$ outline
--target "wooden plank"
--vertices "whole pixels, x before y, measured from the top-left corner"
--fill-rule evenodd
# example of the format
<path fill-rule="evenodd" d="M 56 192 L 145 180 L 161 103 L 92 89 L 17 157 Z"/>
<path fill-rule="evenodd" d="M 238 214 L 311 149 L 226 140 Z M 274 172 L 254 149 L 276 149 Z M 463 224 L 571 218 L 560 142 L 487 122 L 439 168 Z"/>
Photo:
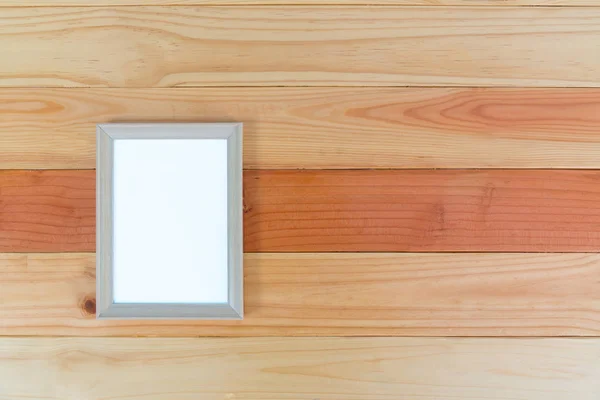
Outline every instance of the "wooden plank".
<path fill-rule="evenodd" d="M 42 399 L 115 400 L 126 398 L 132 400 L 161 399 L 181 400 L 196 399 L 210 400 L 233 399 L 256 400 L 272 399 L 335 400 L 339 399 L 364 400 L 398 399 L 446 400 L 465 399 L 525 400 L 563 400 L 571 397 L 580 400 L 597 400 L 600 395 L 600 341 L 596 339 L 539 339 L 343 338 L 194 339 L 3 338 L 0 342 L 0 373 L 4 380 L 0 388 L 0 399 Z"/>
<path fill-rule="evenodd" d="M 32 251 L 95 251 L 95 230 L 96 226 L 95 215 L 95 170 L 79 171 L 20 171 L 0 170 L 0 251 L 21 251 L 26 248 Z"/>
<path fill-rule="evenodd" d="M 598 336 L 600 330 L 600 254 L 438 253 L 360 253 L 286 254 L 266 253 L 245 255 L 245 319 L 241 321 L 120 321 L 95 319 L 95 258 L 93 253 L 71 253 L 67 254 L 0 254 L 0 335 L 143 336 L 349 336 L 411 335 L 490 336 Z"/>
<path fill-rule="evenodd" d="M 265 6 L 205 7 L 136 7 L 6 7 L 0 16 L 0 47 L 3 51 L 0 67 L 0 86 L 11 87 L 35 86 L 120 87 L 227 86 L 505 86 L 600 86 L 600 55 L 596 45 L 599 39 L 600 8 L 528 7 L 355 7 L 311 6 L 282 8 Z"/>
<path fill-rule="evenodd" d="M 249 252 L 347 251 L 352 252 L 385 251 L 481 251 L 566 252 L 600 250 L 600 202 L 599 171 L 539 170 L 457 170 L 317 171 L 252 171 L 245 172 L 245 249 Z"/>
<path fill-rule="evenodd" d="M 599 171 L 545 170 L 352 170 L 288 171 L 246 170 L 244 174 L 244 239 L 246 252 L 425 251 L 594 252 L 600 250 L 600 202 Z M 0 252 L 62 252 L 95 251 L 95 170 L 0 171 L 0 189 L 3 203 L 0 209 Z"/>
<path fill-rule="evenodd" d="M 95 124 L 109 122 L 244 121 L 244 165 L 249 169 L 447 168 L 600 168 L 600 89 L 511 89 L 495 88 L 481 89 L 423 88 L 275 88 L 77 89 L 6 89 L 0 90 L 0 139 L 2 143 L 1 169 L 76 169 L 95 168 Z"/>

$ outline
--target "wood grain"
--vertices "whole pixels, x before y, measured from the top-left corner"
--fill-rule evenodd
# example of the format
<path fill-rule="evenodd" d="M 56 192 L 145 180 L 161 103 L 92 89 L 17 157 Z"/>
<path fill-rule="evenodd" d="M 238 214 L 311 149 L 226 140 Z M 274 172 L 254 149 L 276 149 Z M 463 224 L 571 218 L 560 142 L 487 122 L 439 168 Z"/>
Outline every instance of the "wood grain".
<path fill-rule="evenodd" d="M 74 251 L 78 249 L 95 250 L 95 171 L 18 171 L 0 170 L 0 251 L 20 251 L 25 248 L 35 251 Z"/>
<path fill-rule="evenodd" d="M 332 7 L 270 7 L 266 6 L 204 7 L 137 7 L 34 7 L 4 8 L 0 17 L 0 47 L 3 51 L 0 67 L 0 86 L 11 87 L 35 86 L 120 87 L 227 86 L 541 86 L 600 86 L 600 55 L 596 45 L 599 39 L 600 8 L 528 7 Z"/>
<path fill-rule="evenodd" d="M 245 171 L 245 249 L 249 252 L 268 251 L 310 252 L 342 251 L 357 252 L 380 251 L 492 251 L 555 252 L 598 251 L 600 247 L 600 185 L 600 171 L 502 170 L 457 170 L 317 171 Z"/>
<path fill-rule="evenodd" d="M 2 399 L 26 398 L 32 400 L 63 399 L 94 400 L 201 399 L 205 400 L 238 399 L 250 400 L 279 399 L 327 400 L 348 399 L 352 400 L 411 399 L 436 400 L 474 399 L 515 400 L 597 400 L 600 395 L 600 342 L 595 339 L 523 339 L 353 338 L 200 339 L 4 338 L 0 340 L 0 373 L 3 377 L 0 393 Z"/>
<path fill-rule="evenodd" d="M 0 169 L 95 169 L 95 124 L 109 122 L 185 122 L 244 121 L 244 165 L 251 169 L 440 168 L 600 168 L 600 89 L 510 89 L 498 88 L 476 89 L 428 88 L 195 88 L 123 89 L 101 88 L 79 89 L 5 89 L 0 91 L 0 138 L 2 145 Z"/>
<path fill-rule="evenodd" d="M 600 332 L 600 254 L 436 253 L 403 253 L 245 254 L 245 319 L 241 321 L 185 321 L 95 320 L 95 258 L 93 253 L 70 253 L 66 254 L 0 254 L 0 335 L 81 336 L 378 336 L 384 335 L 453 336 L 598 336 Z"/>
<path fill-rule="evenodd" d="M 442 251 L 591 252 L 600 250 L 600 198 L 600 171 L 542 170 L 352 170 L 290 171 L 246 170 L 244 174 L 244 243 L 246 252 L 299 252 Z M 62 252 L 95 251 L 95 170 L 54 171 L 0 171 L 0 192 L 2 203 L 0 210 L 0 252 Z"/>

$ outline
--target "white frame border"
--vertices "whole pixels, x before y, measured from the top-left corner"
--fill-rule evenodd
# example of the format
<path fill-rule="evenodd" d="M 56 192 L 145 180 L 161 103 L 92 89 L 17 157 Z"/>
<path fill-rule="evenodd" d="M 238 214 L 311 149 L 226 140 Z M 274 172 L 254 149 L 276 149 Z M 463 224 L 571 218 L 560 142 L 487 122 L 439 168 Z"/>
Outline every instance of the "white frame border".
<path fill-rule="evenodd" d="M 243 319 L 243 233 L 242 220 L 243 216 L 242 193 L 242 123 L 109 123 L 97 125 L 96 136 L 97 157 L 96 166 L 96 207 L 97 211 L 96 254 L 96 265 L 97 319 L 121 318 L 126 319 L 146 318 L 157 319 Z M 112 262 L 113 248 L 112 226 L 113 216 L 113 161 L 114 141 L 121 139 L 227 139 L 228 197 L 228 304 L 197 303 L 181 303 L 114 303 L 113 290 L 113 266 Z"/>

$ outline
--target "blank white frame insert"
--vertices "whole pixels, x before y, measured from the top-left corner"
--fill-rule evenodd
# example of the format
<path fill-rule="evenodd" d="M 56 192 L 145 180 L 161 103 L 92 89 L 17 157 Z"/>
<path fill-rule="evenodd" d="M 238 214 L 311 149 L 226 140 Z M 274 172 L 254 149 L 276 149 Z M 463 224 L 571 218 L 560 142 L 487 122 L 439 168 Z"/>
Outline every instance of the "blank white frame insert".
<path fill-rule="evenodd" d="M 243 316 L 242 172 L 242 123 L 197 124 L 100 124 L 97 130 L 97 318 L 156 318 L 239 319 Z"/>

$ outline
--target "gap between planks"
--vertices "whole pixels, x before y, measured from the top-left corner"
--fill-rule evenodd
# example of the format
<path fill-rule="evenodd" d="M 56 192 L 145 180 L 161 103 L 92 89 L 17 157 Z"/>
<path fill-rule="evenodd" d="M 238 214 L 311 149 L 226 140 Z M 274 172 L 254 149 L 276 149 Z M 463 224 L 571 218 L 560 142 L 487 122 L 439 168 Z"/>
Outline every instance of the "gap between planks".
<path fill-rule="evenodd" d="M 487 8 L 496 7 L 600 7 L 600 0 L 432 0 L 328 0 L 324 2 L 317 0 L 228 0 L 224 1 L 214 0 L 148 0 L 144 1 L 118 0 L 104 0 L 95 2 L 92 6 L 86 0 L 0 0 L 0 7 L 90 7 L 113 6 L 122 7 L 145 6 L 169 6 L 173 7 L 180 6 L 220 6 L 224 7 L 231 6 L 284 6 L 288 7 L 299 6 L 333 6 L 350 5 L 357 6 L 364 5 L 414 7 L 468 7 L 483 6 Z"/>

